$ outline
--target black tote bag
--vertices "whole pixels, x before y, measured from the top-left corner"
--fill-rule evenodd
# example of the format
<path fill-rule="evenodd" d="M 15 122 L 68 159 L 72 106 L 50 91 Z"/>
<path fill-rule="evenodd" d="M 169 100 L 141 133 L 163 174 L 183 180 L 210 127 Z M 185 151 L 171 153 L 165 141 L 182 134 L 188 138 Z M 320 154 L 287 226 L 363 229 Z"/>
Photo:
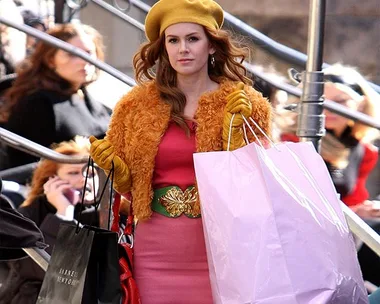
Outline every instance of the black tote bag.
<path fill-rule="evenodd" d="M 92 304 L 96 303 L 109 304 L 120 304 L 121 294 L 119 272 L 117 238 L 117 234 L 110 231 L 88 226 L 78 229 L 73 225 L 62 224 L 59 231 L 57 241 L 53 251 L 48 269 L 45 275 L 44 280 L 38 298 L 37 304 L 49 304 L 53 303 L 60 304 Z"/>

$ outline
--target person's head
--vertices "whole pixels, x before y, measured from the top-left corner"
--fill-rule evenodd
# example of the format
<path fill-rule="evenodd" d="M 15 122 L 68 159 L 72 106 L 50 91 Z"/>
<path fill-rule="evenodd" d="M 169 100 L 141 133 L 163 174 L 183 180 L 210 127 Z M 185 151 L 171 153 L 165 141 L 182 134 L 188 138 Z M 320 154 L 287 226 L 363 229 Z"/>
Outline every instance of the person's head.
<path fill-rule="evenodd" d="M 15 29 L 4 24 L 0 23 L 0 77 L 1 77 L 7 74 L 13 73 L 17 65 L 25 58 L 26 52 L 26 35 L 22 32 Z M 0 16 L 10 20 L 15 23 L 20 25 L 23 24 L 23 19 L 15 3 L 11 0 L 0 0 Z"/>
<path fill-rule="evenodd" d="M 38 196 L 44 193 L 43 185 L 52 177 L 56 176 L 60 179 L 69 182 L 72 188 L 72 191 L 76 191 L 81 192 L 83 189 L 85 181 L 85 175 L 86 171 L 84 169 L 86 165 L 82 164 L 68 164 L 60 163 L 47 159 L 43 159 L 38 164 L 33 174 L 30 191 L 26 200 L 23 204 L 23 206 L 28 205 Z M 71 156 L 89 156 L 89 147 L 90 147 L 88 139 L 81 137 L 76 137 L 75 140 L 60 143 L 54 146 L 53 145 L 53 150 L 59 153 Z M 96 192 L 98 187 L 98 180 L 97 175 L 93 176 L 92 175 L 91 169 L 87 181 L 85 197 L 85 201 L 92 201 L 94 196 L 94 192 Z M 93 178 L 95 178 L 95 190 L 93 186 Z"/>
<path fill-rule="evenodd" d="M 162 98 L 168 103 L 172 105 L 172 117 L 181 117 L 186 100 L 184 95 L 177 87 L 178 77 L 205 76 L 216 82 L 220 82 L 222 77 L 251 84 L 251 80 L 245 76 L 246 71 L 242 63 L 248 54 L 250 48 L 243 48 L 231 39 L 229 33 L 221 29 L 224 19 L 223 9 L 213 0 L 160 0 L 150 10 L 145 21 L 145 30 L 148 40 L 135 55 L 133 60 L 137 82 L 142 83 L 147 80 L 156 80 L 157 86 Z"/>
<path fill-rule="evenodd" d="M 54 79 L 74 90 L 92 81 L 96 75 L 94 67 L 90 64 L 81 58 L 41 41 L 38 42 L 34 53 L 30 59 L 30 64 L 33 68 L 34 72 L 47 80 Z M 95 30 L 89 26 L 85 25 L 65 24 L 59 24 L 46 32 L 54 37 L 64 41 L 86 52 L 90 55 L 101 60 L 104 59 L 100 34 Z"/>
<path fill-rule="evenodd" d="M 42 18 L 31 10 L 30 9 L 22 8 L 20 11 L 24 21 L 24 25 L 25 24 L 32 27 L 42 31 L 46 31 L 47 29 L 45 23 Z"/>
<path fill-rule="evenodd" d="M 17 71 L 18 75 L 16 80 L 11 89 L 9 89 L 5 96 L 6 106 L 5 113 L 9 112 L 12 106 L 17 103 L 19 99 L 41 89 L 45 89 L 69 96 L 75 92 L 81 87 L 87 85 L 96 79 L 97 73 L 95 67 L 80 58 L 44 42 L 39 40 L 32 55 L 26 59 Z M 102 39 L 99 33 L 91 27 L 86 25 L 60 24 L 48 30 L 47 33 L 74 46 L 83 50 L 95 58 L 103 60 L 104 58 Z"/>
<path fill-rule="evenodd" d="M 380 103 L 379 95 L 371 88 L 363 77 L 353 68 L 337 64 L 336 64 L 329 67 L 324 70 L 325 85 L 324 94 L 326 99 L 331 100 L 345 106 L 351 110 L 358 111 L 375 118 L 379 115 L 378 111 L 376 108 L 378 103 Z M 339 136 L 347 127 L 351 127 L 351 135 L 360 140 L 364 138 L 370 130 L 371 128 L 334 113 L 325 110 L 324 112 L 326 116 L 325 127 L 333 131 Z"/>
<path fill-rule="evenodd" d="M 24 22 L 24 24 L 44 32 L 47 30 L 46 26 L 42 18 L 36 14 L 32 11 L 28 9 L 23 8 L 22 10 L 21 8 L 21 14 L 23 18 Z M 29 55 L 33 52 L 36 44 L 38 40 L 34 37 L 28 35 L 27 38 L 26 45 L 27 51 Z"/>
<path fill-rule="evenodd" d="M 249 79 L 244 77 L 245 70 L 241 63 L 248 54 L 248 48 L 240 48 L 231 39 L 229 33 L 221 29 L 224 19 L 223 9 L 214 0 L 160 0 L 150 10 L 145 21 L 145 30 L 148 40 L 135 55 L 134 62 L 137 82 L 142 82 L 146 79 L 156 79 L 156 81 L 168 86 L 176 86 L 177 74 L 187 75 L 201 71 L 208 73 L 211 79 L 215 81 L 222 76 L 249 83 Z"/>

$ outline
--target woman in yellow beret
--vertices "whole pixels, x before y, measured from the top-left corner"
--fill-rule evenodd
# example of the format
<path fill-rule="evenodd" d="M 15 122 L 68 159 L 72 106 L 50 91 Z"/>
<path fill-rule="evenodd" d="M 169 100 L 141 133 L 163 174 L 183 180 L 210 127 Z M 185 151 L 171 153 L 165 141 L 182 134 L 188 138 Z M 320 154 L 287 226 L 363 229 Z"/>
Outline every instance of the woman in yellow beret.
<path fill-rule="evenodd" d="M 265 132 L 270 133 L 271 115 L 270 103 L 253 89 L 242 63 L 246 55 L 245 50 L 233 42 L 229 34 L 221 29 L 224 17 L 222 8 L 212 0 L 160 0 L 151 9 L 146 17 L 145 28 L 148 40 L 134 56 L 134 67 L 138 85 L 119 101 L 115 108 L 106 138 L 102 140 L 92 139 L 91 154 L 96 163 L 105 170 L 110 170 L 113 160 L 115 167 L 114 189 L 122 194 L 131 196 L 134 215 L 138 222 L 135 232 L 134 255 L 134 274 L 143 304 L 212 303 L 208 266 L 193 162 L 193 153 L 226 150 L 232 114 L 238 114 L 232 122 L 230 150 L 244 146 L 241 114 L 246 117 L 252 116 Z"/>

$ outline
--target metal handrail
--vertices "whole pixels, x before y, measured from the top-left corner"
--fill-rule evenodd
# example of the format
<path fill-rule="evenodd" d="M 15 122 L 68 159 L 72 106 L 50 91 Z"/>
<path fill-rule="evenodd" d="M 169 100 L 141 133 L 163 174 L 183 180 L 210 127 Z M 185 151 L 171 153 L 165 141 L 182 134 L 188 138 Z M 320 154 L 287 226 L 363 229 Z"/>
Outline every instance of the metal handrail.
<path fill-rule="evenodd" d="M 19 25 L 7 20 L 0 18 L 0 22 L 24 32 L 32 36 L 43 40 L 54 45 L 59 48 L 74 54 L 89 62 L 122 81 L 134 87 L 136 82 L 130 83 L 128 77 L 111 67 L 95 60 L 86 53 L 81 50 L 48 35 L 25 25 Z M 85 163 L 88 159 L 75 159 L 58 153 L 23 138 L 4 129 L 0 128 L 0 137 L 8 144 L 20 150 L 26 149 L 31 150 L 35 153 L 47 158 L 62 162 L 77 163 Z M 347 217 L 350 228 L 357 235 L 371 248 L 380 256 L 380 241 L 377 236 L 373 235 L 373 230 L 364 222 L 349 210 L 344 206 L 344 211 Z M 305 54 L 300 53 L 284 46 L 276 43 L 278 45 L 270 45 L 271 39 L 245 24 L 247 27 L 247 35 L 254 39 L 253 34 L 262 35 L 261 38 L 269 39 L 269 41 L 260 41 L 259 46 L 265 45 L 267 51 L 274 51 L 279 52 L 276 56 L 290 61 L 295 60 L 295 64 L 304 66 L 307 58 Z M 379 129 L 379 124 L 367 115 L 359 113 L 344 111 L 343 107 L 332 102 L 325 101 L 325 108 L 347 117 L 352 118 Z M 297 96 L 301 96 L 301 92 L 298 88 L 290 89 L 287 84 L 282 84 L 286 91 Z M 140 4 L 139 8 L 144 9 L 144 7 L 150 9 L 147 4 L 142 5 L 140 0 L 129 0 L 132 4 L 136 5 Z M 243 25 L 244 23 L 226 12 L 226 20 L 230 22 L 238 20 Z M 380 87 L 370 83 L 375 90 L 380 92 Z M 248 71 L 256 75 L 252 68 L 247 68 Z M 131 23 L 141 30 L 141 26 Z M 28 253 L 29 256 L 36 253 Z"/>
<path fill-rule="evenodd" d="M 134 86 L 136 83 L 133 78 L 130 77 L 111 66 L 101 61 L 91 57 L 90 55 L 81 49 L 61 40 L 41 31 L 29 26 L 22 24 L 17 24 L 16 22 L 0 17 L 0 22 L 6 25 L 14 28 L 36 38 L 37 38 L 58 48 L 75 55 L 90 63 L 130 86 Z"/>
<path fill-rule="evenodd" d="M 376 120 L 372 117 L 357 111 L 352 110 L 346 107 L 331 100 L 325 99 L 323 105 L 323 107 L 331 112 L 335 113 L 347 118 L 357 121 L 366 125 L 380 130 L 380 122 Z M 257 68 L 250 64 L 244 61 L 245 68 L 251 73 L 268 83 L 272 86 L 284 91 L 292 95 L 297 97 L 301 97 L 303 91 L 299 88 L 284 82 L 275 81 L 266 74 L 261 71 Z M 289 108 L 296 108 L 298 105 L 289 105 Z"/>
<path fill-rule="evenodd" d="M 39 265 L 45 273 L 47 271 L 51 256 L 44 250 L 36 247 L 34 248 L 22 248 L 25 253 L 38 265 Z"/>
<path fill-rule="evenodd" d="M 345 214 L 346 219 L 350 229 L 352 233 L 356 235 L 360 239 L 380 257 L 380 235 L 375 231 L 365 222 L 353 211 L 346 205 L 342 202 L 341 206 Z"/>
<path fill-rule="evenodd" d="M 89 157 L 79 157 L 66 155 L 59 153 L 18 135 L 3 128 L 0 128 L 0 140 L 1 140 L 8 145 L 14 148 L 35 156 L 44 158 L 52 160 L 58 162 L 62 163 L 77 164 L 82 164 L 87 163 Z"/>
<path fill-rule="evenodd" d="M 122 12 L 118 9 L 102 0 L 88 0 L 95 4 L 101 7 L 109 12 L 113 14 L 117 17 L 129 23 L 139 29 L 143 31 L 144 31 L 144 24 L 141 23 L 132 17 Z"/>
<path fill-rule="evenodd" d="M 136 85 L 136 82 L 130 77 L 126 75 L 109 65 L 101 61 L 94 59 L 82 50 L 74 46 L 49 35 L 26 25 L 20 25 L 12 21 L 0 18 L 0 22 L 24 32 L 64 50 L 68 52 L 76 55 L 89 62 L 123 82 L 131 86 Z M 333 112 L 348 118 L 355 120 L 372 127 L 379 129 L 379 123 L 369 116 L 358 112 L 352 111 L 331 101 L 326 100 L 324 104 L 325 108 Z M 273 86 L 295 96 L 301 97 L 301 91 L 297 88 L 288 84 L 273 81 L 263 73 L 254 68 L 254 66 L 246 62 L 244 64 L 248 72 L 249 72 L 264 80 Z M 131 4 L 135 5 L 144 11 L 149 10 L 150 6 L 138 0 L 130 0 Z M 137 21 L 135 22 L 131 22 L 130 18 L 123 18 L 123 20 L 127 21 L 142 31 L 145 27 Z M 111 6 L 107 4 L 102 6 L 113 14 L 115 13 L 116 8 L 109 10 Z M 103 1 L 97 0 L 90 0 L 97 4 Z M 118 17 L 126 14 L 119 12 Z"/>
<path fill-rule="evenodd" d="M 229 24 L 238 29 L 240 33 L 244 35 L 249 37 L 256 45 L 266 51 L 270 54 L 291 64 L 304 68 L 306 65 L 307 59 L 307 55 L 299 51 L 293 49 L 275 41 L 244 22 L 225 11 L 224 13 L 225 21 Z M 146 4 L 139 0 L 127 0 L 142 11 L 146 13 L 150 10 L 150 6 Z M 368 81 L 372 88 L 380 94 L 380 86 L 376 84 L 372 83 Z M 326 63 L 323 63 L 323 68 L 330 66 Z"/>
<path fill-rule="evenodd" d="M 265 49 L 270 52 L 271 50 L 278 57 L 283 58 L 298 65 L 305 66 L 307 59 L 306 55 L 280 44 L 276 42 L 229 14 L 225 12 L 225 19 L 232 23 L 240 22 L 240 31 L 243 26 L 246 31 L 246 34 L 258 42 L 259 47 L 265 45 Z M 380 256 L 380 238 L 374 235 L 374 230 L 355 214 L 353 216 L 351 210 L 347 211 L 348 207 L 345 205 L 344 211 L 347 218 L 350 229 L 356 233 L 358 237 Z M 326 100 L 323 104 L 324 107 L 331 111 L 341 115 L 361 122 L 367 125 L 380 129 L 380 124 L 371 117 L 356 111 L 349 110 L 343 106 L 331 101 Z M 284 84 L 281 84 L 282 89 L 296 96 L 300 97 L 302 93 L 300 89 Z M 127 0 L 132 4 L 144 11 L 147 13 L 150 7 L 138 0 Z M 263 73 L 255 73 L 252 65 L 245 62 L 245 66 L 248 71 L 264 80 Z M 379 93 L 380 89 L 377 85 L 371 84 Z M 141 31 L 144 28 L 138 25 L 138 27 Z M 273 86 L 279 88 L 278 84 Z M 273 85 L 273 81 L 268 82 Z"/>
<path fill-rule="evenodd" d="M 322 106 L 330 111 L 345 117 L 349 118 L 380 130 L 380 124 L 371 117 L 362 113 L 350 110 L 330 100 L 326 100 Z M 301 98 L 302 93 L 300 89 L 286 83 L 276 82 L 272 80 L 262 72 L 255 69 L 253 65 L 247 62 L 243 63 L 248 72 L 267 82 L 272 86 L 285 91 L 290 94 Z M 144 32 L 144 25 L 110 5 L 101 0 L 89 0 L 102 7 L 111 13 L 134 26 Z M 308 57 L 301 53 L 297 54 L 290 51 L 291 49 L 279 44 L 272 46 L 280 52 L 285 52 L 291 57 L 304 55 L 306 59 Z M 131 4 L 132 4 L 140 9 L 144 12 L 149 12 L 150 6 L 138 0 L 129 0 Z M 237 20 L 243 24 L 242 26 L 250 27 L 238 19 L 225 12 L 226 16 L 226 19 Z M 268 37 L 253 29 L 259 36 L 261 35 L 269 39 Z"/>
<path fill-rule="evenodd" d="M 110 66 L 89 56 L 86 52 L 69 44 L 31 27 L 17 24 L 11 21 L 0 17 L 0 22 L 24 32 L 28 34 L 52 44 L 57 47 L 74 54 L 89 62 L 132 87 L 136 84 L 133 79 Z M 362 113 L 350 110 L 340 105 L 326 99 L 323 106 L 330 111 L 351 119 L 355 120 L 372 127 L 379 129 L 379 123 L 369 116 Z M 249 72 L 266 81 L 276 88 L 281 89 L 293 95 L 300 97 L 301 95 L 301 90 L 293 86 L 283 83 L 273 81 L 263 73 L 254 68 L 254 66 L 246 62 L 244 64 L 248 72 Z M 149 10 L 150 6 L 138 0 L 129 0 L 131 4 L 146 12 Z M 140 22 L 131 22 L 129 15 L 128 18 L 123 18 L 123 20 L 127 21 L 142 31 L 144 27 Z M 227 13 L 226 14 L 226 20 L 239 20 L 241 27 L 246 27 L 253 29 L 238 19 Z M 107 4 L 107 6 L 101 5 L 115 15 L 115 11 L 119 12 L 118 16 L 125 15 L 115 8 L 109 10 L 111 6 Z M 96 0 L 90 0 L 97 4 L 104 1 Z"/>

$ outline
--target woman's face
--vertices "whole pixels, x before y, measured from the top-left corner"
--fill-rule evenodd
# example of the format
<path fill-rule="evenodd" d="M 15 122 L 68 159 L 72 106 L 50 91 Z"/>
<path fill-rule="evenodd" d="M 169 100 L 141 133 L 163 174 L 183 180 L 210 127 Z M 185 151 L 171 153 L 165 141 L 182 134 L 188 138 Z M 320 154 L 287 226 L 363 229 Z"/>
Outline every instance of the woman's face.
<path fill-rule="evenodd" d="M 357 100 L 357 96 L 351 96 L 349 90 L 345 90 L 343 86 L 339 87 L 331 83 L 325 83 L 325 87 L 324 92 L 325 98 L 345 106 L 350 109 L 357 111 L 359 107 L 360 103 L 361 102 Z M 326 116 L 325 124 L 325 128 L 328 129 L 334 130 L 339 132 L 343 131 L 347 127 L 350 120 L 344 117 L 326 110 L 323 112 Z"/>
<path fill-rule="evenodd" d="M 82 192 L 84 185 L 85 181 L 85 177 L 86 171 L 83 164 L 60 164 L 57 171 L 57 175 L 60 179 L 68 182 L 72 186 L 72 191 L 76 192 L 74 196 L 76 196 L 75 201 L 81 198 L 78 194 Z M 92 169 L 90 168 L 86 186 L 85 199 L 86 202 L 92 202 L 95 194 L 96 196 L 99 186 L 99 179 L 95 168 L 95 176 L 92 175 Z"/>
<path fill-rule="evenodd" d="M 61 77 L 69 82 L 75 87 L 79 88 L 85 83 L 89 81 L 93 78 L 95 71 L 95 67 L 82 59 L 81 58 L 62 50 L 57 50 L 53 58 L 52 66 L 57 74 Z M 96 49 L 95 45 L 90 36 L 84 34 L 73 37 L 66 42 L 79 48 L 86 52 L 94 58 L 96 58 Z"/>
<path fill-rule="evenodd" d="M 165 31 L 165 45 L 171 66 L 179 75 L 186 76 L 192 76 L 201 73 L 208 73 L 208 61 L 209 55 L 215 52 L 211 46 L 209 41 L 202 26 L 194 23 L 179 23 L 169 26 Z"/>

